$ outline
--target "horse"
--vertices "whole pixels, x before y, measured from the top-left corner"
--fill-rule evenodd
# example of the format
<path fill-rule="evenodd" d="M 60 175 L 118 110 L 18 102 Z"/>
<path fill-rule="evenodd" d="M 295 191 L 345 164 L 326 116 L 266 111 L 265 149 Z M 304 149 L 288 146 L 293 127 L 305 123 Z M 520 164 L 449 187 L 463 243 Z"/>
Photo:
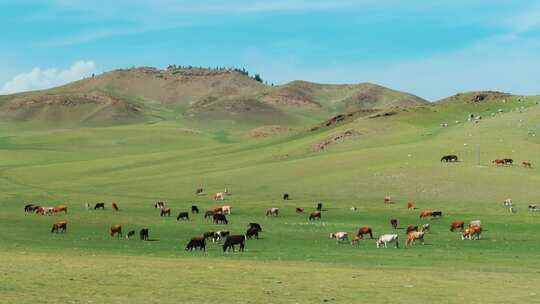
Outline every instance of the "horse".
<path fill-rule="evenodd" d="M 123 236 L 122 235 L 122 226 L 118 224 L 114 224 L 110 226 L 109 233 L 112 238 L 115 234 L 119 237 Z"/>
<path fill-rule="evenodd" d="M 55 232 L 57 233 L 61 231 L 61 232 L 65 232 L 67 228 L 67 222 L 65 221 L 58 221 L 52 225 L 51 233 Z"/>
<path fill-rule="evenodd" d="M 443 162 L 443 161 L 446 162 L 456 162 L 458 161 L 458 157 L 455 155 L 446 155 L 442 157 L 440 161 Z"/>
<path fill-rule="evenodd" d="M 171 209 L 169 208 L 162 208 L 160 211 L 160 216 L 166 216 L 164 215 L 170 216 L 171 213 Z"/>

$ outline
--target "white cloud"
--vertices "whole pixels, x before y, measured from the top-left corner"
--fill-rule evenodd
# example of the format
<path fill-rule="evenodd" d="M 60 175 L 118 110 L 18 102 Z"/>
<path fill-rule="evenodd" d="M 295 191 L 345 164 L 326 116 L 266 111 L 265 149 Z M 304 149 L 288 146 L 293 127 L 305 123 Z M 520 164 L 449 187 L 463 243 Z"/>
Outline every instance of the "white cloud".
<path fill-rule="evenodd" d="M 85 61 L 81 60 L 74 63 L 67 69 L 50 68 L 44 69 L 37 67 L 33 68 L 30 72 L 18 74 L 4 84 L 0 90 L 0 94 L 9 94 L 26 91 L 45 89 L 58 86 L 84 78 L 96 72 L 97 68 L 95 62 L 91 61 Z"/>

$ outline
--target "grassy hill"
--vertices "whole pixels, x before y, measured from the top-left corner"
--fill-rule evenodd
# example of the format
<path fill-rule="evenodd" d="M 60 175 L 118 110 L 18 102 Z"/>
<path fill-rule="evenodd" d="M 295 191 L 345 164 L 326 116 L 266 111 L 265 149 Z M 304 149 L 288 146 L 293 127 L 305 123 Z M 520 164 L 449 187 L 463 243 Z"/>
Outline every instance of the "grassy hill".
<path fill-rule="evenodd" d="M 134 68 L 123 70 L 117 70 L 50 90 L 5 96 L 0 98 L 0 112 L 4 119 L 25 123 L 64 126 L 101 126 L 145 122 L 171 121 L 197 127 L 208 128 L 210 122 L 218 127 L 254 128 L 269 124 L 284 124 L 294 126 L 303 126 L 320 121 L 335 114 L 363 109 L 381 109 L 391 107 L 408 107 L 427 103 L 419 97 L 370 84 L 348 85 L 323 85 L 297 81 L 280 86 L 267 86 L 240 72 L 233 70 L 214 70 L 195 68 L 173 68 L 162 70 L 151 68 Z"/>
<path fill-rule="evenodd" d="M 439 301 L 443 303 L 479 303 L 538 302 L 537 288 L 540 215 L 527 212 L 528 203 L 540 203 L 537 189 L 540 179 L 539 98 L 483 92 L 461 94 L 435 103 L 424 103 L 413 96 L 370 85 L 330 86 L 299 82 L 273 88 L 234 74 L 211 88 L 212 79 L 185 95 L 178 94 L 195 83 L 176 81 L 168 72 L 135 70 L 113 72 L 45 92 L 35 92 L 2 97 L 2 113 L 11 119 L 0 121 L 0 220 L 2 224 L 0 279 L 1 303 L 63 302 L 158 303 L 322 303 L 402 303 Z M 401 228 L 411 224 L 431 223 L 433 229 L 426 237 L 426 244 L 405 248 L 376 249 L 374 240 L 363 240 L 358 248 L 329 239 L 329 233 L 340 231 L 354 233 L 362 226 L 372 226 L 375 235 L 397 232 L 404 246 L 404 229 L 392 230 L 389 219 L 398 218 Z M 209 243 L 207 253 L 184 251 L 188 239 L 211 229 L 227 229 L 236 234 L 244 233 L 249 221 L 263 225 L 262 240 L 248 240 L 245 253 L 222 253 L 220 245 Z M 196 204 L 203 211 L 218 204 L 210 196 L 226 187 L 233 193 L 224 203 L 234 206 L 228 226 L 214 225 L 200 214 L 191 216 L 190 222 L 177 222 L 174 216 Z M 480 241 L 461 241 L 459 234 L 447 231 L 452 220 L 481 220 L 485 230 Z M 109 225 L 122 223 L 125 231 L 149 227 L 151 241 L 112 239 L 106 234 Z M 67 204 L 69 211 L 66 215 L 42 216 L 22 212 L 26 201 L 47 205 Z M 309 223 L 307 214 L 296 214 L 296 206 L 312 211 L 317 202 L 323 202 L 325 210 L 321 222 Z M 34 109 L 26 116 L 4 110 L 15 105 L 32 108 L 32 99 L 41 104 L 45 94 L 48 111 Z M 114 124 L 116 118 L 90 111 L 99 107 L 105 112 L 132 106 L 133 114 Z M 152 203 L 164 199 L 174 212 L 171 218 L 161 218 Z M 62 218 L 68 221 L 67 234 L 50 234 L 51 223 Z M 418 212 L 427 209 L 444 211 L 442 219 L 418 219 Z M 513 157 L 519 164 L 505 167 L 492 166 L 491 159 Z M 222 93 L 238 84 L 237 91 L 203 102 L 208 90 Z M 154 85 L 183 87 L 166 97 L 161 90 L 150 91 Z M 85 210 L 84 203 L 107 202 L 106 211 Z M 461 162 L 449 164 L 438 161 L 443 154 L 458 154 Z M 509 197 L 515 200 L 517 213 L 509 213 L 500 203 Z M 280 207 L 280 217 L 270 218 L 263 215 L 268 207 Z M 258 111 L 248 115 L 235 108 L 255 105 Z M 87 104 L 87 109 L 75 112 L 71 103 Z M 385 206 L 382 200 L 388 194 L 397 203 Z M 405 206 L 411 199 L 419 209 L 410 212 Z M 520 161 L 531 161 L 533 169 L 519 167 Z M 58 104 L 65 116 L 51 116 Z M 114 213 L 109 205 L 117 201 L 121 210 Z M 205 195 L 193 195 L 201 184 L 205 189 Z M 483 117 L 478 122 L 466 120 L 472 114 Z M 220 111 L 227 112 L 227 119 L 216 121 Z M 291 201 L 280 200 L 284 191 L 291 195 Z M 41 289 L 47 289 L 49 297 L 43 299 Z M 145 89 L 137 86 L 156 81 Z M 120 88 L 131 85 L 141 91 Z M 251 120 L 244 124 L 236 116 Z"/>

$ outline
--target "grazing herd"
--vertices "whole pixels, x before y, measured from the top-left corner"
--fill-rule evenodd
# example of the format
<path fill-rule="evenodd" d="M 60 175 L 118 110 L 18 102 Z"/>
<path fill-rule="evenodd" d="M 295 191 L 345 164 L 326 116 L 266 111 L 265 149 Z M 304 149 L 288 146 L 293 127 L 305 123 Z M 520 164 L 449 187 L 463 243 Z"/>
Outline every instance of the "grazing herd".
<path fill-rule="evenodd" d="M 201 235 L 192 237 L 184 249 L 188 251 L 206 251 L 206 242 L 209 238 L 213 243 L 222 243 L 223 252 L 231 251 L 235 252 L 238 245 L 240 251 L 244 251 L 246 240 L 258 239 L 263 228 L 257 223 L 249 223 L 245 234 L 232 234 L 227 230 L 208 231 Z M 460 231 L 462 240 L 480 240 L 482 232 L 481 220 L 473 220 L 466 226 L 464 220 L 456 220 L 450 223 L 450 232 Z M 424 238 L 431 228 L 431 223 L 425 223 L 421 225 L 408 225 L 405 229 L 406 239 L 405 246 L 411 246 L 417 243 L 424 245 Z M 215 225 L 229 225 L 227 215 L 231 216 L 232 206 L 228 205 L 222 205 L 211 208 L 205 212 L 204 219 L 210 218 Z M 48 215 L 67 214 L 67 206 L 61 205 L 54 207 L 49 207 L 32 204 L 26 204 L 23 209 L 27 213 L 34 213 L 40 215 Z M 395 248 L 399 248 L 399 237 L 397 233 L 379 235 L 376 241 L 376 248 L 387 247 L 393 244 Z M 373 229 L 367 225 L 359 228 L 356 234 L 352 235 L 350 242 L 352 246 L 358 246 L 367 235 L 370 239 L 374 239 Z M 443 211 L 424 210 L 419 212 L 419 219 L 435 219 L 443 217 Z M 171 208 L 166 207 L 166 202 L 159 201 L 154 203 L 154 208 L 159 209 L 160 217 L 171 217 Z M 53 223 L 50 233 L 65 233 L 67 229 L 67 223 L 64 219 Z M 330 233 L 330 239 L 335 239 L 338 244 L 349 241 L 349 233 L 342 231 Z M 320 221 L 322 216 L 322 203 L 317 203 L 315 210 L 310 213 L 308 218 L 309 222 Z M 123 238 L 122 224 L 112 224 L 109 228 L 109 237 Z M 278 217 L 281 209 L 273 207 L 266 210 L 266 217 Z M 186 211 L 180 211 L 176 219 L 178 221 L 190 221 L 190 213 Z M 142 228 L 139 232 L 140 240 L 148 241 L 149 237 L 149 228 Z M 228 190 L 214 194 L 214 200 L 224 200 L 226 195 L 230 195 Z M 390 218 L 390 225 L 393 230 L 404 229 L 399 227 L 399 221 L 395 218 Z M 512 212 L 515 212 L 513 203 L 511 199 L 506 199 L 502 204 Z M 457 156 L 447 155 L 440 160 L 450 162 L 457 161 Z M 540 210 L 537 204 L 528 204 L 528 210 L 532 212 L 539 212 Z M 99 202 L 94 205 L 93 210 L 105 210 L 105 203 Z M 395 204 L 390 196 L 385 196 L 384 205 Z M 131 239 L 135 236 L 136 230 L 131 230 L 126 234 L 126 239 Z M 191 214 L 199 214 L 199 208 L 195 205 L 191 205 Z M 408 201 L 407 210 L 416 210 L 413 201 Z M 296 206 L 295 210 L 297 214 L 303 214 L 305 209 Z M 117 203 L 111 203 L 112 209 L 116 211 L 121 211 Z M 289 193 L 283 194 L 283 200 L 290 200 Z M 200 195 L 204 190 L 200 188 L 195 191 L 196 195 Z M 512 164 L 512 160 L 504 159 L 505 164 Z M 90 210 L 90 203 L 85 203 L 86 208 Z M 357 211 L 357 207 L 352 207 L 350 211 Z"/>

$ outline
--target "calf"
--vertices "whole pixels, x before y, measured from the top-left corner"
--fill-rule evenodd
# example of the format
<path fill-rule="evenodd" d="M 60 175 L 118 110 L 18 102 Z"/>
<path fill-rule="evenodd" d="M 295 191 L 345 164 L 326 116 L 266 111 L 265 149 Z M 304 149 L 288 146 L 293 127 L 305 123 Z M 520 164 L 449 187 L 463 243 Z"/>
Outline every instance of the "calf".
<path fill-rule="evenodd" d="M 384 246 L 384 248 L 387 248 L 387 244 L 391 243 L 395 243 L 395 248 L 399 248 L 399 239 L 397 234 L 385 234 L 380 236 L 376 243 L 377 248 L 379 248 L 382 246 Z"/>
<path fill-rule="evenodd" d="M 170 216 L 171 212 L 171 209 L 169 208 L 161 208 L 160 211 L 160 215 L 161 217 L 166 216 Z"/>
<path fill-rule="evenodd" d="M 101 202 L 100 203 L 96 203 L 94 207 L 94 210 L 100 209 L 103 210 L 105 209 L 105 203 Z"/>
<path fill-rule="evenodd" d="M 315 211 L 310 214 L 309 219 L 311 221 L 316 219 L 319 220 L 321 219 L 321 211 Z"/>
<path fill-rule="evenodd" d="M 396 219 L 392 219 L 391 218 L 390 223 L 393 229 L 397 229 L 398 227 L 398 220 Z"/>
<path fill-rule="evenodd" d="M 225 242 L 222 247 L 224 252 L 231 249 L 231 247 L 234 253 L 235 251 L 235 245 L 240 245 L 239 251 L 244 251 L 245 243 L 245 238 L 247 238 L 243 235 L 230 235 L 225 241 Z"/>
<path fill-rule="evenodd" d="M 117 224 L 114 224 L 110 226 L 109 233 L 112 238 L 115 234 L 119 237 L 123 236 L 122 235 L 122 226 Z"/>
<path fill-rule="evenodd" d="M 414 232 L 410 232 L 407 236 L 406 246 L 412 245 L 413 244 L 417 241 L 420 241 L 423 246 L 424 244 L 424 234 L 426 233 L 419 231 L 412 231 Z"/>
<path fill-rule="evenodd" d="M 453 232 L 457 229 L 460 229 L 458 230 L 463 231 L 464 227 L 464 221 L 455 221 L 451 223 L 450 227 L 450 231 Z"/>
<path fill-rule="evenodd" d="M 177 221 L 181 219 L 184 220 L 189 220 L 189 213 L 187 212 L 180 212 L 177 217 Z"/>
<path fill-rule="evenodd" d="M 131 239 L 135 234 L 135 232 L 136 231 L 132 230 L 131 231 L 130 230 L 126 236 L 126 239 Z"/>
<path fill-rule="evenodd" d="M 259 237 L 258 232 L 259 232 L 257 228 L 255 227 L 250 227 L 246 232 L 246 239 L 252 239 L 250 238 L 255 237 L 257 240 Z"/>
<path fill-rule="evenodd" d="M 369 234 L 371 240 L 372 239 L 373 239 L 372 229 L 369 227 L 366 226 L 364 227 L 359 228 L 357 235 L 362 239 L 365 234 Z"/>
<path fill-rule="evenodd" d="M 55 223 L 54 223 L 51 230 L 51 233 L 56 232 L 56 233 L 61 232 L 59 231 L 65 232 L 67 228 L 67 222 L 65 221 L 59 221 Z"/>
<path fill-rule="evenodd" d="M 199 211 L 199 210 L 197 206 L 196 205 L 192 205 L 191 208 L 191 212 L 192 214 L 197 213 L 198 215 Z"/>
<path fill-rule="evenodd" d="M 191 238 L 191 239 L 184 250 L 189 251 L 197 250 L 197 249 L 205 251 L 206 245 L 205 239 L 204 236 L 198 236 Z"/>
<path fill-rule="evenodd" d="M 147 241 L 149 237 L 149 229 L 147 228 L 142 228 L 139 233 L 140 239 L 141 240 Z"/>
<path fill-rule="evenodd" d="M 335 232 L 337 233 L 332 233 L 330 234 L 330 238 L 335 238 L 337 242 L 338 243 L 343 241 L 347 241 L 348 239 L 348 233 L 346 232 Z"/>
<path fill-rule="evenodd" d="M 213 215 L 213 223 L 216 224 L 228 224 L 228 220 L 226 218 L 224 214 L 218 213 Z"/>

